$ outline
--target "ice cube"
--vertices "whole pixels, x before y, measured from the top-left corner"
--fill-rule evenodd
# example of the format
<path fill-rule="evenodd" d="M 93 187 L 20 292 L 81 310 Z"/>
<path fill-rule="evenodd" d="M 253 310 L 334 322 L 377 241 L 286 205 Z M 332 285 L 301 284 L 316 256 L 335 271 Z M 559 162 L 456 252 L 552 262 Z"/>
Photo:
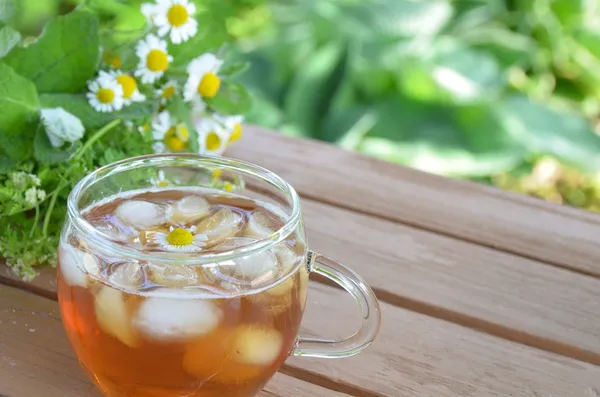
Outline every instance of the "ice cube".
<path fill-rule="evenodd" d="M 140 331 L 149 336 L 159 339 L 171 340 L 174 339 L 182 339 L 204 335 L 211 331 L 219 324 L 221 317 L 221 312 L 211 301 L 195 299 L 180 299 L 160 298 L 150 297 L 142 303 L 134 320 L 134 324 Z"/>
<path fill-rule="evenodd" d="M 244 236 L 260 239 L 268 236 L 274 233 L 276 226 L 277 221 L 273 217 L 273 216 L 261 211 L 254 211 L 250 216 L 247 224 L 243 232 Z"/>
<path fill-rule="evenodd" d="M 116 287 L 131 291 L 137 290 L 144 278 L 144 273 L 140 264 L 133 262 L 118 262 L 110 265 L 107 271 L 108 271 L 107 278 L 110 283 Z"/>
<path fill-rule="evenodd" d="M 292 269 L 296 264 L 299 259 L 299 255 L 295 252 L 288 246 L 283 243 L 277 245 L 271 249 L 277 258 L 283 272 L 286 272 Z"/>
<path fill-rule="evenodd" d="M 226 208 L 224 208 L 219 210 L 207 218 L 201 221 L 197 226 L 198 233 L 206 234 L 208 238 L 207 245 L 214 245 L 219 243 L 228 238 L 237 234 L 243 225 L 243 217 L 238 213 Z"/>
<path fill-rule="evenodd" d="M 303 265 L 299 270 L 298 298 L 301 310 L 304 310 L 306 304 L 308 288 L 309 280 L 309 274 L 306 268 Z"/>
<path fill-rule="evenodd" d="M 275 330 L 254 325 L 249 325 L 240 327 L 236 330 L 235 341 L 234 340 L 235 347 L 233 350 L 232 358 L 241 363 L 256 365 L 267 366 L 273 364 L 280 354 L 283 344 L 283 339 L 280 333 Z"/>
<path fill-rule="evenodd" d="M 60 268 L 64 279 L 69 286 L 76 286 L 84 288 L 88 286 L 88 278 L 85 272 L 86 271 L 93 274 L 97 274 L 99 270 L 98 264 L 94 256 L 86 252 L 80 250 L 66 243 L 62 243 L 59 248 L 59 256 Z"/>
<path fill-rule="evenodd" d="M 95 298 L 95 313 L 98 324 L 103 331 L 108 334 L 113 336 L 126 345 L 130 347 L 137 347 L 139 344 L 139 339 L 131 325 L 128 314 L 124 295 L 120 290 L 105 286 L 100 289 Z"/>
<path fill-rule="evenodd" d="M 278 269 L 278 260 L 272 251 L 266 250 L 221 263 L 217 271 L 221 274 L 225 275 L 227 279 L 232 279 L 236 281 L 245 281 L 251 283 L 266 281 L 275 277 Z M 245 237 L 232 237 L 215 247 L 221 250 L 230 250 L 250 244 L 257 240 Z"/>
<path fill-rule="evenodd" d="M 148 229 L 162 224 L 166 222 L 169 215 L 166 207 L 145 201 L 137 200 L 130 200 L 120 204 L 115 213 L 118 218 L 125 223 L 140 229 Z"/>
<path fill-rule="evenodd" d="M 206 200 L 201 197 L 194 195 L 187 196 L 176 202 L 172 207 L 172 214 L 171 219 L 176 222 L 190 223 L 198 220 L 209 213 L 210 207 Z"/>
<path fill-rule="evenodd" d="M 261 366 L 251 365 L 239 362 L 231 359 L 235 348 L 234 339 L 235 331 L 230 328 L 220 328 L 206 336 L 195 340 L 186 346 L 186 351 L 183 360 L 183 369 L 189 374 L 202 381 L 210 380 L 216 382 L 224 384 L 239 384 L 260 376 L 264 370 Z"/>
<path fill-rule="evenodd" d="M 168 287 L 181 287 L 185 286 L 198 285 L 203 281 L 202 274 L 202 270 L 203 269 L 189 266 L 172 264 L 173 265 L 155 264 L 149 265 L 149 277 L 151 281 L 158 285 Z"/>

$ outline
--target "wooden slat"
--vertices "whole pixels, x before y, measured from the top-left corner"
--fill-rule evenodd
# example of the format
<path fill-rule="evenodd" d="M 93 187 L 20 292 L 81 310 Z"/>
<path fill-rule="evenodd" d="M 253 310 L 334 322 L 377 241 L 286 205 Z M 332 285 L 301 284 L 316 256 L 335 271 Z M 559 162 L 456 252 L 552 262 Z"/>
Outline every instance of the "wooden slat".
<path fill-rule="evenodd" d="M 466 396 L 532 396 L 578 397 L 600 390 L 600 367 L 497 338 L 461 326 L 389 305 L 384 303 L 382 307 L 383 325 L 379 337 L 369 349 L 356 357 L 340 360 L 325 360 L 292 358 L 287 361 L 284 372 L 331 389 L 362 397 L 397 396 L 461 397 Z M 307 313 L 303 322 L 303 336 L 332 338 L 346 336 L 354 330 L 359 322 L 358 314 L 353 304 L 342 291 L 315 283 L 309 291 Z M 17 290 L 19 297 L 7 298 L 9 304 L 0 304 L 0 312 L 4 316 L 11 312 L 11 308 L 23 313 L 30 313 L 28 300 L 38 300 Z M 29 342 L 28 327 L 42 327 L 29 318 L 17 331 L 9 333 L 9 339 L 27 338 L 23 345 Z M 62 337 L 62 332 L 43 330 L 44 338 L 36 342 L 40 350 L 53 349 L 53 344 L 46 342 Z M 49 362 L 57 362 L 51 369 L 62 368 L 61 360 L 50 357 Z M 57 307 L 51 302 L 46 302 L 47 307 L 42 312 L 49 313 Z M 0 286 L 0 297 L 8 296 L 4 291 L 9 288 Z M 50 316 L 58 328 L 60 324 L 55 314 Z M 74 373 L 71 367 L 65 374 Z M 4 323 L 12 320 L 1 318 Z M 39 367 L 31 370 L 39 373 Z"/>
<path fill-rule="evenodd" d="M 540 396 L 571 397 L 595 396 L 600 390 L 600 367 L 510 342 L 474 331 L 470 329 L 402 309 L 383 303 L 382 307 L 383 325 L 380 335 L 370 348 L 358 356 L 341 360 L 326 360 L 294 358 L 288 360 L 288 366 L 300 368 L 314 375 L 315 379 L 326 378 L 328 382 L 335 382 L 352 385 L 365 396 L 412 396 L 416 397 L 457 396 Z M 356 309 L 342 291 L 333 292 L 331 287 L 316 284 L 310 288 L 307 314 L 302 322 L 308 336 L 342 337 L 351 334 L 357 321 Z"/>
<path fill-rule="evenodd" d="M 294 139 L 253 127 L 248 127 L 244 139 L 230 148 L 225 154 L 263 166 L 277 173 L 288 181 L 304 196 L 426 229 L 453 236 L 590 274 L 600 276 L 600 245 L 598 241 L 600 234 L 600 215 L 544 202 L 540 200 L 465 181 L 452 180 L 344 151 L 329 145 L 311 140 Z"/>
<path fill-rule="evenodd" d="M 538 262 L 436 234 L 309 200 L 303 200 L 304 218 L 311 248 L 347 264 L 363 276 L 382 298 L 399 305 L 486 331 L 503 337 L 600 364 L 600 327 L 598 319 L 600 312 L 600 280 L 543 264 Z"/>
<path fill-rule="evenodd" d="M 346 264 L 365 277 L 381 298 L 392 303 L 508 339 L 600 365 L 600 328 L 598 324 L 600 280 L 546 265 L 532 260 L 366 215 L 360 214 L 304 198 L 302 203 L 305 222 L 311 248 Z M 37 292 L 52 291 L 48 296 L 52 296 L 56 287 L 53 269 L 43 271 L 32 283 Z"/>
<path fill-rule="evenodd" d="M 0 396 L 9 397 L 97 397 L 101 396 L 85 375 L 74 356 L 65 336 L 56 302 L 13 288 L 0 285 Z M 274 378 L 258 396 L 263 397 L 343 397 L 345 394 L 325 389 L 283 374 L 277 374 Z"/>

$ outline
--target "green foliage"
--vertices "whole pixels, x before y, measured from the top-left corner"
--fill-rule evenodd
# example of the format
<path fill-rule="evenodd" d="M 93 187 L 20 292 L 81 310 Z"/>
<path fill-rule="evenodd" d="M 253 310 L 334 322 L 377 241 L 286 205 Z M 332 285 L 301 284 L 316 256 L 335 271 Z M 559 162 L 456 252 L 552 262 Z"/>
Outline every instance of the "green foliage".
<path fill-rule="evenodd" d="M 84 88 L 87 82 L 96 72 L 99 59 L 99 46 L 98 19 L 94 14 L 82 11 L 77 11 L 55 19 L 48 23 L 43 33 L 35 42 L 24 48 L 19 48 L 12 52 L 5 58 L 6 62 L 25 77 L 33 81 L 39 93 L 58 92 L 63 92 L 67 93 L 76 92 Z"/>
<path fill-rule="evenodd" d="M 334 0 L 327 2 L 312 0 L 296 0 L 285 2 L 270 2 L 271 23 L 258 38 L 245 41 L 238 58 L 250 61 L 252 66 L 242 79 L 257 99 L 249 121 L 297 135 L 321 139 L 380 158 L 441 174 L 492 181 L 494 176 L 516 173 L 539 156 L 550 156 L 583 172 L 600 173 L 600 138 L 594 128 L 600 115 L 600 17 L 589 1 L 555 0 L 433 0 L 421 1 L 399 0 Z"/>

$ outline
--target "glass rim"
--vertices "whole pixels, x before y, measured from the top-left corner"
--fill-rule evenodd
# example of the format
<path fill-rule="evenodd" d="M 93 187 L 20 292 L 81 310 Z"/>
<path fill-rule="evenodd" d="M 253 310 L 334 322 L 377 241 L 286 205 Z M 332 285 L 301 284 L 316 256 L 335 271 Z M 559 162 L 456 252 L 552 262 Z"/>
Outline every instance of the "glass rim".
<path fill-rule="evenodd" d="M 67 216 L 73 227 L 88 241 L 101 249 L 126 259 L 184 265 L 207 265 L 232 260 L 262 252 L 271 248 L 282 241 L 295 231 L 300 221 L 300 199 L 294 188 L 280 176 L 265 168 L 245 161 L 220 156 L 204 155 L 189 153 L 178 153 L 176 154 L 151 154 L 129 158 L 108 164 L 89 173 L 78 182 L 70 192 L 67 202 Z M 225 251 L 206 254 L 202 251 L 198 252 L 157 252 L 145 253 L 140 249 L 114 241 L 107 235 L 96 228 L 84 218 L 79 208 L 78 203 L 84 193 L 96 183 L 106 178 L 130 170 L 162 165 L 169 167 L 175 167 L 184 165 L 214 167 L 231 170 L 255 177 L 273 186 L 285 194 L 292 208 L 291 214 L 284 225 L 273 233 L 247 245 Z"/>

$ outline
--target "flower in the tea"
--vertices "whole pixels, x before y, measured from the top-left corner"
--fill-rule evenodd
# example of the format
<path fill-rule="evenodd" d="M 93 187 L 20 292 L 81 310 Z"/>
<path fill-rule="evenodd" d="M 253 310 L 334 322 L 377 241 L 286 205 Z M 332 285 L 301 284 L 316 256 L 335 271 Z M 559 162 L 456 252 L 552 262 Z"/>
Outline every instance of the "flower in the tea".
<path fill-rule="evenodd" d="M 196 122 L 195 127 L 198 134 L 199 148 L 199 152 L 202 154 L 221 155 L 226 148 L 230 135 L 221 124 L 212 118 L 209 117 L 205 117 Z"/>
<path fill-rule="evenodd" d="M 188 40 L 197 34 L 197 22 L 193 17 L 196 11 L 196 5 L 187 0 L 158 0 L 156 4 L 143 4 L 142 11 L 151 23 L 155 25 L 158 29 L 158 33 L 161 37 L 170 33 L 170 39 L 175 44 L 179 44 Z"/>
<path fill-rule="evenodd" d="M 150 33 L 146 38 L 139 41 L 136 47 L 136 53 L 140 60 L 135 75 L 140 77 L 143 84 L 153 83 L 161 77 L 168 68 L 171 61 L 173 61 L 173 57 L 168 54 L 167 47 L 167 42 Z"/>
<path fill-rule="evenodd" d="M 160 98 L 161 105 L 164 105 L 175 96 L 178 92 L 178 88 L 177 84 L 174 80 L 170 80 L 159 88 L 160 89 L 155 90 L 155 94 L 157 98 Z"/>
<path fill-rule="evenodd" d="M 231 143 L 236 141 L 240 139 L 242 135 L 242 124 L 244 119 L 242 115 L 230 116 L 226 116 L 216 115 L 215 117 L 225 128 L 229 134 L 229 138 L 228 142 Z"/>
<path fill-rule="evenodd" d="M 184 123 L 176 123 L 168 111 L 163 111 L 155 119 L 152 124 L 153 137 L 158 143 L 154 148 L 156 152 L 163 152 L 167 151 L 174 152 L 181 152 L 186 148 L 189 140 L 189 131 L 187 127 Z"/>
<path fill-rule="evenodd" d="M 205 98 L 212 98 L 216 96 L 220 88 L 221 81 L 217 74 L 224 62 L 211 53 L 206 53 L 192 60 L 188 66 L 187 71 L 189 75 L 184 88 L 184 99 L 188 102 L 196 99 Z"/>
<path fill-rule="evenodd" d="M 101 73 L 96 79 L 88 83 L 89 92 L 87 93 L 87 97 L 90 104 L 96 111 L 103 112 L 107 112 L 118 111 L 124 106 L 123 89 L 116 79 L 107 73 Z"/>
<path fill-rule="evenodd" d="M 163 248 L 170 251 L 193 252 L 201 251 L 206 244 L 208 238 L 205 234 L 197 233 L 197 229 L 194 225 L 189 228 L 175 227 L 171 226 L 168 233 L 156 232 L 153 238 L 154 242 Z"/>
<path fill-rule="evenodd" d="M 126 73 L 121 72 L 119 69 L 115 71 L 111 71 L 110 75 L 116 79 L 116 80 L 121 86 L 123 90 L 123 97 L 125 105 L 129 105 L 133 102 L 141 102 L 146 99 L 144 95 L 140 93 L 136 79 L 130 75 Z"/>

